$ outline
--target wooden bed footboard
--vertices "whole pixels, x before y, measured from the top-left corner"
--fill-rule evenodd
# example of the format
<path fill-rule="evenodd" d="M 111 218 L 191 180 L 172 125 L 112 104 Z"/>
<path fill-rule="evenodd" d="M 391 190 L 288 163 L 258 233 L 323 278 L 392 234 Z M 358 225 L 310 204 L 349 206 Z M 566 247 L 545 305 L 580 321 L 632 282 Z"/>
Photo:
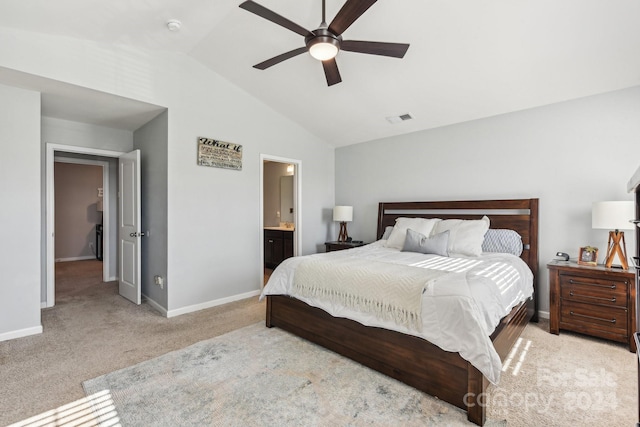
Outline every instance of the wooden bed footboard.
<path fill-rule="evenodd" d="M 331 350 L 467 411 L 467 418 L 475 424 L 484 425 L 486 408 L 484 395 L 489 382 L 480 372 L 457 353 L 447 352 L 423 339 L 382 328 L 368 327 L 349 319 L 333 317 L 324 311 L 288 296 L 274 295 L 267 297 L 266 326 L 280 328 Z M 492 337 L 500 356 L 504 359 L 531 317 L 524 303 L 505 318 Z"/>

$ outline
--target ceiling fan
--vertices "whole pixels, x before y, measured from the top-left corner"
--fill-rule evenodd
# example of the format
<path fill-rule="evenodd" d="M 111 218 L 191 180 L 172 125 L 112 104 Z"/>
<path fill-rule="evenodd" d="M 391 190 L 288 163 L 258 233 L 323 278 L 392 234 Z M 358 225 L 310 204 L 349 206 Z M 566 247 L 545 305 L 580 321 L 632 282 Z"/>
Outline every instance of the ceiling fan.
<path fill-rule="evenodd" d="M 322 22 L 316 30 L 310 31 L 299 25 L 253 1 L 249 0 L 241 3 L 239 7 L 303 36 L 306 45 L 274 57 L 253 66 L 258 69 L 263 70 L 308 51 L 312 56 L 322 62 L 328 86 L 342 82 L 335 58 L 340 50 L 400 58 L 403 58 L 410 45 L 408 44 L 350 40 L 342 40 L 342 33 L 348 28 L 367 10 L 378 0 L 347 0 L 330 24 L 326 24 L 325 9 L 325 0 L 322 1 Z"/>

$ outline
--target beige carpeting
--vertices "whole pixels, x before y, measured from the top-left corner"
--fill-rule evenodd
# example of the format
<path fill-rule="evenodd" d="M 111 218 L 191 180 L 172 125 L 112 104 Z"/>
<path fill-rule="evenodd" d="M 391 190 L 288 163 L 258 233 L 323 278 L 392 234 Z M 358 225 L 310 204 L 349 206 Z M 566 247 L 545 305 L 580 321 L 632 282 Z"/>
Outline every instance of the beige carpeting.
<path fill-rule="evenodd" d="M 117 296 L 117 283 L 100 283 L 101 263 L 93 261 L 59 263 L 56 267 L 56 307 L 43 310 L 43 334 L 0 343 L 0 425 L 7 425 L 58 407 L 84 397 L 82 382 L 263 320 L 265 307 L 254 298 L 166 320 L 146 304 L 137 306 Z M 509 426 L 565 426 L 570 425 L 593 426 L 633 426 L 637 419 L 637 383 L 636 356 L 622 345 L 563 332 L 559 337 L 548 333 L 548 323 L 529 324 L 506 367 L 499 387 L 491 387 L 486 399 L 489 403 L 488 414 L 491 419 L 506 419 Z"/>
<path fill-rule="evenodd" d="M 168 319 L 163 317 L 146 304 L 136 306 L 118 295 L 116 282 L 101 283 L 102 264 L 96 260 L 56 263 L 56 306 L 42 311 L 43 334 L 8 341 L 0 342 L 0 425 L 4 426 L 85 397 L 81 384 L 85 380 L 114 371 L 221 334 L 264 320 L 265 305 L 254 298 Z"/>

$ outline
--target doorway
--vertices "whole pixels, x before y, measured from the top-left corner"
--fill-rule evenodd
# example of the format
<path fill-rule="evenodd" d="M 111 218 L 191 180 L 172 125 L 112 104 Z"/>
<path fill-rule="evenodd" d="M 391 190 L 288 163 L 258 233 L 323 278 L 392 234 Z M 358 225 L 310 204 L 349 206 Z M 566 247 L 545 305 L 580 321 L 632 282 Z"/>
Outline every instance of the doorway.
<path fill-rule="evenodd" d="M 105 161 L 55 156 L 54 168 L 55 238 L 55 262 L 62 262 L 95 259 L 103 261 L 103 249 L 102 238 L 104 222 L 104 189 L 109 194 L 109 163 Z M 103 281 L 108 280 L 108 268 L 102 268 Z"/>
<path fill-rule="evenodd" d="M 262 154 L 260 158 L 260 177 L 261 181 L 260 190 L 260 236 L 261 262 L 260 269 L 264 287 L 274 268 L 283 260 L 291 256 L 296 256 L 300 254 L 301 250 L 302 223 L 301 218 L 301 187 L 302 165 L 300 160 Z"/>
<path fill-rule="evenodd" d="M 117 249 L 112 236 L 116 229 L 112 221 L 115 217 L 113 210 L 117 206 L 115 193 L 117 186 L 110 185 L 110 181 L 117 178 L 118 174 L 109 174 L 109 162 L 105 159 L 100 160 L 78 159 L 78 155 L 97 156 L 101 158 L 118 158 L 125 153 L 119 152 L 75 146 L 70 146 L 47 143 L 46 148 L 46 174 L 45 178 L 46 196 L 46 210 L 45 231 L 46 250 L 45 261 L 46 265 L 45 272 L 45 287 L 43 291 L 44 301 L 42 307 L 53 307 L 55 303 L 55 188 L 55 162 L 62 157 L 75 157 L 74 161 L 90 162 L 90 161 L 107 164 L 103 168 L 103 227 L 102 231 L 103 257 L 103 281 L 111 281 L 116 279 L 117 256 L 112 256 Z"/>

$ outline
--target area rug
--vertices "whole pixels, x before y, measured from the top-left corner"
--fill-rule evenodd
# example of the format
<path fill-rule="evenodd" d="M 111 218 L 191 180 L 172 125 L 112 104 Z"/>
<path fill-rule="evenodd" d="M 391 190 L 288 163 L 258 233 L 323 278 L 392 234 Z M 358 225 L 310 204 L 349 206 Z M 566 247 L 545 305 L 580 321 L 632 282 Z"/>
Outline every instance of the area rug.
<path fill-rule="evenodd" d="M 260 323 L 191 346 L 84 382 L 83 386 L 88 399 L 94 401 L 94 412 L 99 425 L 146 426 L 349 426 L 373 425 L 438 426 L 470 426 L 464 411 L 316 345 L 276 328 L 267 328 Z M 486 426 L 505 426 L 507 422 L 488 420 Z"/>

